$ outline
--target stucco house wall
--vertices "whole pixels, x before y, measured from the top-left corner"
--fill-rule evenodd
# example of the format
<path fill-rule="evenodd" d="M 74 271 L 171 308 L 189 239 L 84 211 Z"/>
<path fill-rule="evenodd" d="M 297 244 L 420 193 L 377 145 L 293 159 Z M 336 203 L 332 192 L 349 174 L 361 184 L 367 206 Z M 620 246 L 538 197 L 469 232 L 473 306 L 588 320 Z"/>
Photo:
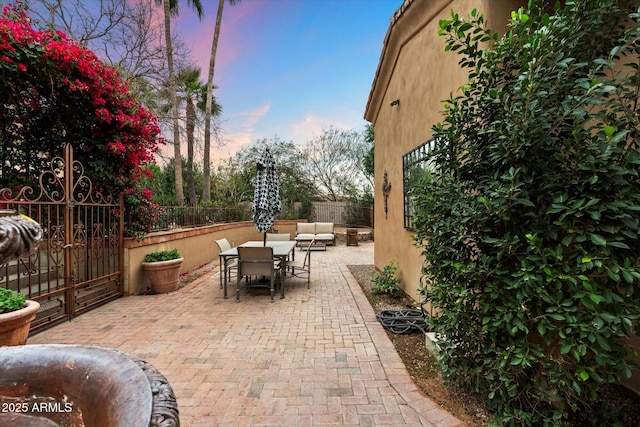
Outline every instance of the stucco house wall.
<path fill-rule="evenodd" d="M 375 215 L 376 233 L 374 263 L 379 270 L 395 260 L 406 294 L 418 300 L 419 294 L 422 258 L 418 249 L 414 247 L 410 231 L 404 228 L 404 203 L 402 156 L 428 140 L 432 135 L 431 126 L 442 120 L 443 101 L 467 81 L 467 70 L 462 70 L 458 64 L 460 56 L 452 52 L 445 52 L 445 38 L 438 35 L 440 20 L 449 18 L 452 9 L 461 16 L 468 15 L 474 9 L 483 12 L 491 30 L 503 32 L 512 11 L 526 5 L 527 0 L 406 0 L 391 19 L 364 116 L 375 127 Z M 386 202 L 383 190 L 385 171 L 390 188 Z"/>

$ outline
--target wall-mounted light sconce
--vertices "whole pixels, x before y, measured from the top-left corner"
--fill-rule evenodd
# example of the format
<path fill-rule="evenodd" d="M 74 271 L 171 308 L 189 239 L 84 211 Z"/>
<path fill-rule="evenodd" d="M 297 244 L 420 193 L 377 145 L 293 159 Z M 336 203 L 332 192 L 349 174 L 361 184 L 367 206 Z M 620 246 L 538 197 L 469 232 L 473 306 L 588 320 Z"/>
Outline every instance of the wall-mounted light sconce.
<path fill-rule="evenodd" d="M 388 209 L 388 197 L 391 190 L 391 184 L 388 180 L 388 175 L 386 170 L 384 171 L 383 180 L 383 184 L 382 188 L 384 200 L 384 205 L 385 219 L 387 219 Z"/>
<path fill-rule="evenodd" d="M 396 99 L 391 102 L 390 101 L 390 106 L 396 106 L 400 104 L 400 99 L 398 99 L 400 98 Z"/>

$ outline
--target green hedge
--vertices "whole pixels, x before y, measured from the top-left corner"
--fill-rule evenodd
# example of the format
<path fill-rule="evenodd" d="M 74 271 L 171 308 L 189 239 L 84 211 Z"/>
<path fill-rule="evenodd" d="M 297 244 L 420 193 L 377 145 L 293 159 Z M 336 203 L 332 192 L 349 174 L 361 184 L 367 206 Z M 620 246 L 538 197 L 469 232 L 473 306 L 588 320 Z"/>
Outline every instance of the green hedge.
<path fill-rule="evenodd" d="M 495 423 L 511 425 L 561 425 L 571 422 L 599 425 L 612 415 L 593 403 L 600 386 L 629 376 L 637 358 L 624 343 L 640 313 L 639 225 L 640 221 L 640 123 L 638 119 L 638 91 L 640 86 L 637 6 L 634 1 L 583 0 L 549 10 L 542 1 L 531 1 L 529 7 L 513 13 L 508 34 L 500 37 L 485 28 L 484 18 L 474 11 L 467 20 L 454 13 L 440 25 L 449 50 L 460 53 L 460 65 L 469 69 L 469 83 L 447 101 L 444 120 L 433 129 L 440 143 L 431 160 L 434 171 L 411 190 L 416 207 L 416 243 L 423 249 L 425 291 L 438 311 L 430 320 L 439 334 L 440 358 L 444 376 L 451 383 L 483 393 L 495 415 Z"/>

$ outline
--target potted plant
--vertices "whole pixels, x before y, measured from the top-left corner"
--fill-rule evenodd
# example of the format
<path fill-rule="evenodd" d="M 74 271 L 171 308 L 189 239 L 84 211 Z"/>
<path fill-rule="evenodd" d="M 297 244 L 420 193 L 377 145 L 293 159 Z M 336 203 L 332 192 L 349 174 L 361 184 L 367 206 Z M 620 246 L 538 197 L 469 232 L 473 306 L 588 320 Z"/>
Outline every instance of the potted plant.
<path fill-rule="evenodd" d="M 17 293 L 12 290 L 11 289 L 0 289 L 0 346 L 13 346 L 26 344 L 30 328 L 31 323 L 35 317 L 40 307 L 39 303 L 35 301 L 26 299 L 25 295 Z"/>
<path fill-rule="evenodd" d="M 157 294 L 170 292 L 178 289 L 178 282 L 180 269 L 183 259 L 177 249 L 149 253 L 145 257 L 142 266 L 148 276 L 152 293 Z"/>

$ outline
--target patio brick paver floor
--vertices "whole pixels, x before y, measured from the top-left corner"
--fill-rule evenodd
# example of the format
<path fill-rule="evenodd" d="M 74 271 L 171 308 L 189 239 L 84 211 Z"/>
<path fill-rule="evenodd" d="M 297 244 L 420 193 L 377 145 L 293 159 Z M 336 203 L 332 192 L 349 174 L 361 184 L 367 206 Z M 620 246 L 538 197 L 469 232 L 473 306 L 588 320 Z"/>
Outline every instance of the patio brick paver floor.
<path fill-rule="evenodd" d="M 196 280 L 179 291 L 162 295 L 125 297 L 30 337 L 28 344 L 55 343 L 89 345 L 111 348 L 135 355 L 150 362 L 168 379 L 176 394 L 182 426 L 319 426 L 323 425 L 360 426 L 463 426 L 462 422 L 441 408 L 421 392 L 414 384 L 359 286 L 346 267 L 351 264 L 373 264 L 373 242 L 361 242 L 359 246 L 340 245 L 312 253 L 312 274 L 311 289 L 306 289 L 306 279 L 288 278 L 285 299 L 270 303 L 268 293 L 261 290 L 242 291 L 240 304 L 235 302 L 235 287 L 230 287 L 230 299 L 223 299 L 217 270 Z"/>

